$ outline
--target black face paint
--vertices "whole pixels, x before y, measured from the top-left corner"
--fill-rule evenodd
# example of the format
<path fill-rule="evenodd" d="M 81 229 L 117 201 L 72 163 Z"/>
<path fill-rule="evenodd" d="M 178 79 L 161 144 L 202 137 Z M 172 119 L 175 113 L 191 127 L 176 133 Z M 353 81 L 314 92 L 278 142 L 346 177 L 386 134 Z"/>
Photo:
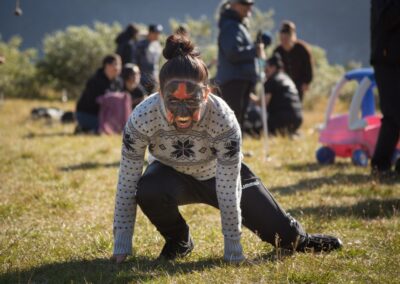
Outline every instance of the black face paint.
<path fill-rule="evenodd" d="M 167 113 L 167 118 L 170 123 L 174 123 L 177 128 L 187 128 L 191 126 L 193 121 L 199 121 L 201 113 L 201 108 L 205 101 L 204 92 L 205 86 L 189 81 L 175 80 L 168 83 L 163 89 L 162 94 L 163 92 L 165 106 Z"/>

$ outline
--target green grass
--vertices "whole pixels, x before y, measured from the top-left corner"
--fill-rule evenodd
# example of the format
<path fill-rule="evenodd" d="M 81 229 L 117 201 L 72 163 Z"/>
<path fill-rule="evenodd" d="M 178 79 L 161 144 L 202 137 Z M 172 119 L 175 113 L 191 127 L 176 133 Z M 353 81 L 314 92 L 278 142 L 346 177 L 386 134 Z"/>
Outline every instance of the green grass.
<path fill-rule="evenodd" d="M 228 265 L 221 260 L 223 245 L 219 214 L 215 209 L 202 205 L 183 206 L 182 211 L 191 228 L 196 247 L 191 255 L 174 263 L 155 261 L 164 241 L 139 210 L 134 240 L 134 253 L 124 265 L 115 265 L 109 261 L 112 249 L 112 220 L 119 159 L 121 138 L 117 136 L 73 136 L 73 125 L 49 124 L 43 121 L 33 121 L 28 118 L 32 107 L 45 105 L 73 109 L 73 105 L 34 101 L 8 100 L 0 108 L 0 283 L 108 283 L 112 282 L 197 283 L 398 283 L 400 278 L 400 228 L 399 224 L 400 188 L 398 181 L 379 183 L 370 178 L 369 169 L 353 167 L 348 160 L 343 159 L 328 168 L 316 165 L 314 157 L 318 136 L 313 126 L 323 118 L 323 110 L 307 113 L 302 137 L 295 140 L 276 138 L 269 141 L 270 161 L 264 161 L 261 141 L 245 139 L 244 149 L 253 151 L 255 155 L 244 160 L 262 179 L 284 208 L 297 218 L 309 232 L 324 232 L 340 236 L 344 242 L 343 250 L 327 254 L 305 254 L 283 255 L 268 244 L 263 243 L 249 231 L 244 228 L 243 243 L 248 262 L 241 265 Z"/>

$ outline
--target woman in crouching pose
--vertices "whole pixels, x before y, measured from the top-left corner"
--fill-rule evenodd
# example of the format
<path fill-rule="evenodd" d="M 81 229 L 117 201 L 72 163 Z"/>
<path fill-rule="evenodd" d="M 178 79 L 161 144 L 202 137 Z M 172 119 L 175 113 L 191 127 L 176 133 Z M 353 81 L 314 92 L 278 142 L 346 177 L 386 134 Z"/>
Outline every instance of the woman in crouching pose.
<path fill-rule="evenodd" d="M 208 73 L 206 66 L 195 51 L 192 43 L 182 35 L 172 35 L 167 40 L 163 53 L 167 61 L 163 66 L 159 74 L 160 92 L 152 95 L 136 107 L 126 124 L 123 136 L 122 153 L 115 207 L 114 224 L 114 249 L 113 256 L 117 262 L 122 262 L 132 251 L 132 238 L 134 230 L 137 203 L 166 241 L 159 257 L 170 260 L 187 255 L 194 247 L 188 226 L 177 208 L 181 205 L 203 203 L 219 208 L 224 239 L 224 260 L 231 262 L 239 262 L 244 260 L 241 242 L 241 223 L 258 235 L 261 240 L 280 247 L 298 251 L 329 251 L 341 247 L 341 241 L 333 236 L 307 234 L 299 223 L 282 209 L 258 178 L 242 161 L 241 148 L 241 131 L 233 112 L 223 100 L 210 93 L 207 85 Z M 149 148 L 149 165 L 142 175 L 145 149 Z"/>

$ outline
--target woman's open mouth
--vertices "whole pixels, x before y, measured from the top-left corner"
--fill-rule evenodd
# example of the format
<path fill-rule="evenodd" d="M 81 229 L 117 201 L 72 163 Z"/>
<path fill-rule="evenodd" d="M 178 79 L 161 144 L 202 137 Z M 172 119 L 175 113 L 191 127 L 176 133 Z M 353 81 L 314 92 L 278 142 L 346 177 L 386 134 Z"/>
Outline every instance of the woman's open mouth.
<path fill-rule="evenodd" d="M 175 123 L 178 128 L 182 128 L 183 129 L 188 128 L 190 127 L 192 123 L 192 119 L 189 117 L 178 117 L 175 119 Z"/>

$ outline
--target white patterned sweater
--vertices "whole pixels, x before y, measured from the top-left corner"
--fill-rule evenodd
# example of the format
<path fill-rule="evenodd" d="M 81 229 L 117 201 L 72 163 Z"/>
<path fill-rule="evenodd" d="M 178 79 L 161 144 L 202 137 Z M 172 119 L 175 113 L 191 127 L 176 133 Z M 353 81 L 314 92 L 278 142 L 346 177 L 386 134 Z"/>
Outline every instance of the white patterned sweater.
<path fill-rule="evenodd" d="M 145 151 L 148 146 L 149 152 L 149 162 L 156 160 L 182 173 L 190 175 L 199 180 L 205 180 L 215 177 L 217 197 L 221 214 L 222 229 L 225 239 L 240 240 L 241 232 L 241 222 L 240 201 L 241 193 L 240 174 L 241 156 L 240 152 L 241 140 L 241 133 L 240 128 L 233 112 L 222 99 L 211 94 L 208 97 L 208 102 L 201 120 L 193 125 L 191 129 L 185 132 L 178 132 L 173 125 L 168 124 L 162 104 L 162 100 L 158 94 L 153 94 L 136 107 L 125 126 L 119 175 L 115 204 L 114 223 L 114 254 L 131 254 L 132 248 L 132 242 L 137 206 L 135 198 L 137 184 L 142 174 Z"/>

